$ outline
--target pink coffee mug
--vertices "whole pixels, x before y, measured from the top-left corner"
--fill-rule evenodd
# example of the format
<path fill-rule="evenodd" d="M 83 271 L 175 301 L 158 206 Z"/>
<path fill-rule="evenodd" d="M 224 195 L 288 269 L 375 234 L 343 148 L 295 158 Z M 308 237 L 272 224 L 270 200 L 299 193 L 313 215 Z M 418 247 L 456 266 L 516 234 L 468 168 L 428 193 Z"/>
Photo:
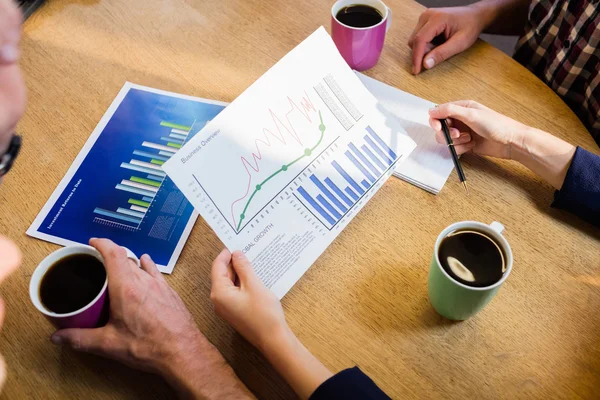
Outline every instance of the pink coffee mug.
<path fill-rule="evenodd" d="M 358 71 L 363 71 L 371 68 L 377 63 L 384 45 L 385 36 L 391 25 L 392 16 L 392 12 L 382 1 L 376 0 L 339 0 L 333 6 L 331 10 L 332 37 L 340 53 L 351 68 Z M 370 6 L 378 10 L 383 17 L 382 21 L 373 26 L 362 28 L 352 27 L 344 24 L 337 20 L 336 15 L 341 9 L 351 5 L 365 5 Z"/>
<path fill-rule="evenodd" d="M 47 256 L 38 266 L 32 275 L 30 282 L 30 297 L 33 304 L 53 325 L 60 329 L 69 328 L 95 328 L 101 326 L 108 320 L 109 310 L 108 291 L 107 293 L 108 277 L 101 290 L 98 294 L 90 303 L 78 310 L 69 313 L 61 314 L 55 313 L 47 309 L 43 304 L 40 297 L 40 286 L 42 279 L 50 267 L 63 258 L 73 254 L 87 254 L 95 257 L 104 264 L 104 261 L 100 253 L 94 247 L 83 245 L 72 245 L 60 249 Z M 128 257 L 140 267 L 140 260 L 128 249 L 126 249 Z"/>

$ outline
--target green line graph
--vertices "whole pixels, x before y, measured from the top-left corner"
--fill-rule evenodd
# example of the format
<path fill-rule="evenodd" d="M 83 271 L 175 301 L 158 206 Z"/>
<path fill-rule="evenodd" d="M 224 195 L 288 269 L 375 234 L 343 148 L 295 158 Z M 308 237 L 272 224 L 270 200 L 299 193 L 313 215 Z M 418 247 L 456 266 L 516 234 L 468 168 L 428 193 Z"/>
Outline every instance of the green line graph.
<path fill-rule="evenodd" d="M 319 129 L 321 133 L 318 141 L 313 147 L 305 149 L 303 154 L 294 160 L 289 163 L 284 165 L 278 170 L 273 173 L 265 179 L 260 183 L 256 185 L 255 189 L 251 195 L 248 199 L 242 212 L 240 215 L 240 219 L 236 230 L 239 231 L 243 221 L 245 217 L 245 213 L 247 210 L 256 193 L 260 191 L 265 183 L 279 174 L 288 170 L 288 168 L 304 158 L 311 156 L 313 152 L 321 143 L 323 139 L 326 128 L 323 122 L 322 116 L 320 111 L 318 112 L 320 121 Z"/>

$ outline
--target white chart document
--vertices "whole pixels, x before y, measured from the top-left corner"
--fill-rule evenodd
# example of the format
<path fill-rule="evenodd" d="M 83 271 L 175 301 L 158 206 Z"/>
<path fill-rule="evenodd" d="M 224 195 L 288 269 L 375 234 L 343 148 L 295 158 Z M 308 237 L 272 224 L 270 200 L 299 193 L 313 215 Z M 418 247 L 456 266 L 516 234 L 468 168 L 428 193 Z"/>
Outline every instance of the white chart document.
<path fill-rule="evenodd" d="M 415 144 L 395 119 L 387 118 L 378 108 L 377 102 L 343 60 L 326 31 L 321 27 L 282 59 L 209 123 L 173 157 L 162 167 L 230 250 L 243 250 L 263 281 L 280 299 L 314 262 L 414 148 Z"/>

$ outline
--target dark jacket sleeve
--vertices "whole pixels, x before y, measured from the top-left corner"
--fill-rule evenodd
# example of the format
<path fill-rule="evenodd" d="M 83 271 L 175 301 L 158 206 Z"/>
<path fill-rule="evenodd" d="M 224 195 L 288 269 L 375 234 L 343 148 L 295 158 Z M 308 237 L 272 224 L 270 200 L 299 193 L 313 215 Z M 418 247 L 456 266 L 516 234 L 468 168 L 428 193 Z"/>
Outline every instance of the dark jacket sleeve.
<path fill-rule="evenodd" d="M 561 189 L 555 192 L 553 207 L 568 211 L 593 224 L 600 227 L 600 157 L 581 148 L 577 147 L 576 151 Z"/>
<path fill-rule="evenodd" d="M 311 396 L 309 400 L 334 399 L 355 400 L 370 399 L 390 399 L 374 382 L 357 367 L 344 370 L 338 373 L 320 385 Z"/>

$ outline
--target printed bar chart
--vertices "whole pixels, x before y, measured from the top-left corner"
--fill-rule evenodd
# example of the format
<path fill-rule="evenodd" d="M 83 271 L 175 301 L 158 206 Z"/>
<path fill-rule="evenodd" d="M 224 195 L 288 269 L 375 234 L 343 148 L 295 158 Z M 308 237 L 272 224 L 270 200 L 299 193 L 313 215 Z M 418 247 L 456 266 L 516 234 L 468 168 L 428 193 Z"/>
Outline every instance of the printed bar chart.
<path fill-rule="evenodd" d="M 366 129 L 367 133 L 362 139 L 362 143 L 349 142 L 346 149 L 340 149 L 335 158 L 327 163 L 325 167 L 321 166 L 298 186 L 294 195 L 324 226 L 331 230 L 343 217 L 378 180 L 391 170 L 398 159 L 398 155 L 367 125 Z"/>
<path fill-rule="evenodd" d="M 133 171 L 142 174 L 136 175 L 127 174 L 114 188 L 140 197 L 130 197 L 127 202 L 127 207 L 119 207 L 115 210 L 108 210 L 96 207 L 94 213 L 112 221 L 138 228 L 159 190 L 166 176 L 161 167 L 185 142 L 189 133 L 190 127 L 166 121 L 162 121 L 160 125 L 171 129 L 169 136 L 162 136 L 160 140 L 166 142 L 162 144 L 145 141 L 141 145 L 146 149 L 135 149 L 132 154 L 138 157 L 132 159 L 128 162 L 122 162 L 120 167 L 129 172 Z"/>

